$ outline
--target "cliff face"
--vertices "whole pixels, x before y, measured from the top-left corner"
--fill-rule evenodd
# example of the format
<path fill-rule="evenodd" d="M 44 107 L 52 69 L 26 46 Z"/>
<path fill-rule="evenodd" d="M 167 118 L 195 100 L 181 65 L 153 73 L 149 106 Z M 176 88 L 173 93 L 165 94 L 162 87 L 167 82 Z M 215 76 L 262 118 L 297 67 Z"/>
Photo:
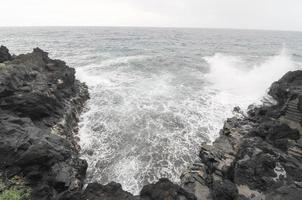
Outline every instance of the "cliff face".
<path fill-rule="evenodd" d="M 31 195 L 30 199 L 45 200 L 57 199 L 62 200 L 149 200 L 173 199 L 182 200 L 206 200 L 261 199 L 288 200 L 301 199 L 302 193 L 302 143 L 301 139 L 302 107 L 302 71 L 289 72 L 278 81 L 272 84 L 269 94 L 275 98 L 277 105 L 267 105 L 251 108 L 246 115 L 238 108 L 234 109 L 235 117 L 228 119 L 225 123 L 220 135 L 212 145 L 201 144 L 200 159 L 186 172 L 181 177 L 181 186 L 172 183 L 166 179 L 161 179 L 158 183 L 146 185 L 138 197 L 122 190 L 121 185 L 117 183 L 110 183 L 106 185 L 91 182 L 83 192 L 82 188 L 87 166 L 87 162 L 78 158 L 77 131 L 78 114 L 82 111 L 84 102 L 89 98 L 86 85 L 75 80 L 75 71 L 67 66 L 63 61 L 50 59 L 47 53 L 37 48 L 31 53 L 12 57 L 6 47 L 0 46 L 0 173 L 2 181 L 0 181 L 0 196 L 2 191 L 2 182 L 8 187 L 21 183 L 31 188 Z"/>
<path fill-rule="evenodd" d="M 1 176 L 4 183 L 9 183 L 11 178 L 18 176 L 23 178 L 26 184 L 29 184 L 32 189 L 32 199 L 55 199 L 63 192 L 67 190 L 81 190 L 87 166 L 86 161 L 79 159 L 77 155 L 77 146 L 75 140 L 76 128 L 78 116 L 81 111 L 83 104 L 88 98 L 88 94 L 87 87 L 75 79 L 75 70 L 67 66 L 63 61 L 50 59 L 47 53 L 37 48 L 31 53 L 12 57 L 6 48 L 2 46 L 0 50 L 0 165 Z"/>

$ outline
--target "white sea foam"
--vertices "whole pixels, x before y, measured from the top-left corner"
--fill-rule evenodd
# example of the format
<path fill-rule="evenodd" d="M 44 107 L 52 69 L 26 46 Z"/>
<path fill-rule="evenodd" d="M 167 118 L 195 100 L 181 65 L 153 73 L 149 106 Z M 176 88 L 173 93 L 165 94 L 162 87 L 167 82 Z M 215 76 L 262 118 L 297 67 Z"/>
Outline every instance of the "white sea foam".
<path fill-rule="evenodd" d="M 99 85 L 107 85 L 105 86 L 115 85 L 115 82 L 122 82 L 122 80 L 129 79 L 131 74 L 125 70 L 123 73 L 123 69 L 127 69 L 127 68 L 131 62 L 136 61 L 142 61 L 149 58 L 148 56 L 140 55 L 138 56 L 125 56 L 106 59 L 99 63 L 95 63 L 83 66 L 77 68 L 77 72 L 76 75 L 78 79 L 84 82 L 85 82 L 91 87 Z M 126 77 L 124 77 L 126 72 Z M 132 78 L 135 79 L 135 77 Z"/>
<path fill-rule="evenodd" d="M 283 48 L 279 53 L 271 57 L 259 64 L 253 65 L 250 64 L 240 57 L 218 53 L 211 57 L 205 57 L 206 62 L 210 65 L 210 73 L 206 76 L 209 81 L 213 83 L 213 87 L 223 92 L 220 98 L 224 97 L 226 102 L 234 102 L 244 107 L 251 103 L 259 103 L 264 95 L 266 95 L 266 91 L 272 83 L 280 78 L 287 72 L 298 68 L 297 64 L 295 64 L 285 48 Z"/>
<path fill-rule="evenodd" d="M 123 57 L 104 61 L 98 64 L 88 65 L 77 69 L 78 77 L 89 85 L 91 97 L 88 103 L 89 110 L 82 115 L 80 125 L 80 144 L 82 148 L 82 156 L 87 160 L 89 165 L 87 177 L 87 181 L 98 181 L 103 184 L 113 181 L 122 183 L 124 189 L 137 194 L 144 184 L 154 182 L 162 177 L 166 177 L 175 182 L 179 182 L 179 176 L 197 157 L 201 142 L 211 142 L 216 138 L 226 118 L 232 116 L 232 108 L 238 105 L 245 107 L 251 103 L 259 101 L 271 83 L 281 77 L 285 72 L 297 68 L 285 50 L 279 54 L 270 58 L 258 65 L 251 65 L 239 57 L 221 54 L 216 54 L 211 57 L 204 57 L 210 67 L 210 73 L 206 75 L 197 70 L 189 71 L 184 74 L 171 72 L 163 70 L 155 73 L 150 71 L 136 68 L 135 64 L 146 61 L 147 56 Z M 212 83 L 208 86 L 199 84 L 206 80 Z"/>

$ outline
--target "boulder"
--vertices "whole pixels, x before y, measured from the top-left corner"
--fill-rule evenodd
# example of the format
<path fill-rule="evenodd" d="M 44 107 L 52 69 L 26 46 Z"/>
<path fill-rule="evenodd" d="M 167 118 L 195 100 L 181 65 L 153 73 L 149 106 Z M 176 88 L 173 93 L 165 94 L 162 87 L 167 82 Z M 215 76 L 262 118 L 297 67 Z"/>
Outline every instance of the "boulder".
<path fill-rule="evenodd" d="M 4 63 L 3 62 L 11 60 L 12 58 L 11 54 L 10 54 L 8 49 L 4 46 L 0 46 L 0 63 Z"/>
<path fill-rule="evenodd" d="M 182 188 L 178 185 L 174 184 L 167 179 L 160 179 L 157 183 L 144 186 L 140 193 L 140 196 L 142 200 L 196 200 L 196 197 Z"/>
<path fill-rule="evenodd" d="M 134 199 L 133 195 L 127 192 L 123 191 L 121 185 L 117 183 L 112 182 L 106 185 L 102 185 L 97 183 L 90 183 L 85 190 L 85 191 L 82 196 L 82 199 L 97 200 L 134 200 Z"/>

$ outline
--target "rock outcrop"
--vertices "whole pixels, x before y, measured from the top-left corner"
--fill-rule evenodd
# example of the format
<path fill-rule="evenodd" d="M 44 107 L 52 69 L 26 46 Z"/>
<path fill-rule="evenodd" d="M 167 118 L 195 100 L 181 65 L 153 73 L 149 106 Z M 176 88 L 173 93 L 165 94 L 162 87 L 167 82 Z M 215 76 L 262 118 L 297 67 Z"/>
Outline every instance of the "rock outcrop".
<path fill-rule="evenodd" d="M 4 63 L 3 62 L 11 60 L 12 58 L 11 54 L 10 54 L 8 49 L 4 46 L 0 46 L 0 63 Z"/>
<path fill-rule="evenodd" d="M 238 107 L 234 109 L 236 116 L 226 121 L 220 135 L 212 145 L 203 144 L 200 153 L 200 161 L 194 164 L 193 168 L 182 175 L 182 186 L 188 191 L 194 193 L 199 200 L 209 199 L 218 200 L 248 199 L 263 200 L 292 200 L 301 199 L 302 193 L 302 143 L 301 139 L 302 93 L 302 71 L 289 72 L 278 81 L 272 84 L 269 93 L 277 102 L 277 105 L 266 105 L 250 108 L 245 116 Z"/>
<path fill-rule="evenodd" d="M 8 182 L 13 177 L 23 177 L 26 183 L 31 187 L 32 193 L 32 199 L 55 199 L 63 192 L 67 190 L 74 191 L 81 190 L 86 171 L 87 165 L 86 161 L 79 159 L 77 153 L 78 147 L 76 143 L 76 131 L 78 116 L 82 109 L 84 103 L 88 98 L 88 91 L 86 86 L 75 79 L 75 70 L 67 66 L 63 61 L 50 59 L 47 53 L 38 48 L 31 53 L 17 56 L 13 58 L 9 53 L 6 47 L 1 46 L 0 51 L 0 171 L 3 182 Z"/>

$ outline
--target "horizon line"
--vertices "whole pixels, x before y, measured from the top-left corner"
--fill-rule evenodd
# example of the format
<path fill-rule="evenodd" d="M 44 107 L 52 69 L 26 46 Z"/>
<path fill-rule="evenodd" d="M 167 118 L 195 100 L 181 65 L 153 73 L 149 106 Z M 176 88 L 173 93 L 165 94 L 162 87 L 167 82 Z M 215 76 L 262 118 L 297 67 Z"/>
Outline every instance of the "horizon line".
<path fill-rule="evenodd" d="M 54 27 L 61 28 L 79 28 L 83 27 L 87 28 L 91 27 L 92 28 L 147 28 L 166 29 L 204 29 L 223 30 L 233 30 L 252 31 L 266 31 L 285 32 L 302 32 L 302 30 L 292 30 L 276 29 L 272 29 L 252 28 L 246 28 L 226 27 L 195 27 L 167 26 L 128 26 L 120 25 L 116 26 L 96 25 L 16 25 L 10 26 L 12 25 L 6 26 L 1 26 L 0 24 L 0 28 L 50 28 Z"/>

